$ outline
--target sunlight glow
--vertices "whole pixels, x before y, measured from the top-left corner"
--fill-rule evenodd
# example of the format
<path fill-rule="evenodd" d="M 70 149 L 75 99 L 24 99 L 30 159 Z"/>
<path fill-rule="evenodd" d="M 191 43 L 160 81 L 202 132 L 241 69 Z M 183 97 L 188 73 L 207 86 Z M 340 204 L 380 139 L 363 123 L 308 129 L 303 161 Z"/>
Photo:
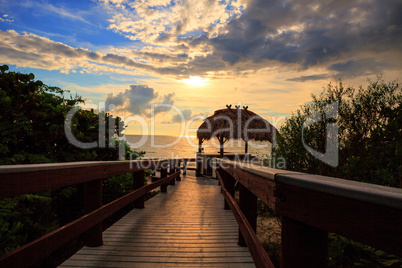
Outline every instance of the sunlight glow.
<path fill-rule="evenodd" d="M 188 85 L 193 86 L 194 86 L 200 87 L 208 85 L 208 80 L 210 79 L 200 77 L 198 76 L 190 76 L 190 78 L 188 79 L 184 79 L 181 81 Z"/>

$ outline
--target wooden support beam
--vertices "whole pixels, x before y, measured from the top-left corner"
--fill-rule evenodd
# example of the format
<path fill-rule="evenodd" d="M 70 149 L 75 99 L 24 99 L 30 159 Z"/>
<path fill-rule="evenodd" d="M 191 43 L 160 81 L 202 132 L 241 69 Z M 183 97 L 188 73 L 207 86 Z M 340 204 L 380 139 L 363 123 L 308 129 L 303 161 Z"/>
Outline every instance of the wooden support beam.
<path fill-rule="evenodd" d="M 241 184 L 239 184 L 239 206 L 246 218 L 253 230 L 256 232 L 257 226 L 257 197 L 250 191 L 244 186 Z M 245 247 L 247 245 L 243 235 L 240 229 L 239 228 L 239 232 L 238 245 Z"/>
<path fill-rule="evenodd" d="M 166 178 L 168 176 L 168 172 L 167 167 L 161 167 L 161 179 Z M 168 183 L 164 184 L 160 186 L 161 193 L 167 193 L 167 191 Z"/>
<path fill-rule="evenodd" d="M 187 171 L 188 163 L 188 161 L 184 161 L 183 164 L 183 176 L 185 176 Z"/>
<path fill-rule="evenodd" d="M 102 188 L 103 180 L 94 180 L 96 181 L 91 181 L 84 183 L 84 210 L 86 214 L 101 207 L 102 205 Z M 102 234 L 102 222 L 100 222 L 87 231 L 84 236 L 84 245 L 91 247 L 95 247 L 103 245 Z"/>
<path fill-rule="evenodd" d="M 227 191 L 232 195 L 230 196 L 234 197 L 235 191 L 235 181 L 233 177 L 228 173 L 224 171 L 223 172 L 223 179 L 224 185 L 222 185 L 222 187 L 227 189 Z M 224 204 L 224 208 L 227 210 L 231 209 L 230 208 L 229 204 L 227 202 L 225 198 Z"/>
<path fill-rule="evenodd" d="M 281 245 L 281 267 L 283 268 L 323 267 L 327 267 L 327 256 L 328 232 L 319 229 L 283 216 L 281 218 L 282 222 Z"/>
<path fill-rule="evenodd" d="M 138 171 L 133 173 L 133 182 L 134 190 L 136 190 L 142 188 L 144 185 L 144 171 L 142 170 L 143 171 Z M 144 208 L 145 196 L 141 196 L 136 200 L 134 202 L 134 207 L 137 208 Z"/>
<path fill-rule="evenodd" d="M 175 172 L 180 171 L 181 171 L 180 164 L 181 166 L 181 162 L 182 161 L 178 160 L 175 166 Z M 179 175 L 176 179 L 177 181 L 181 181 L 181 178 L 180 173 Z"/>
<path fill-rule="evenodd" d="M 170 162 L 169 165 L 169 175 L 171 175 L 175 173 L 175 166 L 174 162 Z M 175 179 L 174 179 L 170 181 L 170 185 L 175 185 Z"/>

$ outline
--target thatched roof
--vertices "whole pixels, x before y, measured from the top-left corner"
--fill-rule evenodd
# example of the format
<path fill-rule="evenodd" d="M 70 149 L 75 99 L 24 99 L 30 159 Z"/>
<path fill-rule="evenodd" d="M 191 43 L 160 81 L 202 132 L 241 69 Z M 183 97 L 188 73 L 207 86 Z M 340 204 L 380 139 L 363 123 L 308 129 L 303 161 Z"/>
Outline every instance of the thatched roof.
<path fill-rule="evenodd" d="M 236 106 L 236 108 L 232 110 L 231 105 L 226 109 L 216 110 L 213 115 L 205 119 L 197 131 L 197 137 L 200 141 L 209 140 L 215 136 L 222 143 L 223 143 L 230 139 L 241 139 L 245 140 L 268 141 L 272 143 L 273 137 L 276 137 L 278 133 L 276 128 L 271 125 L 268 121 L 251 111 L 247 110 L 248 107 L 243 107 L 243 110 Z"/>

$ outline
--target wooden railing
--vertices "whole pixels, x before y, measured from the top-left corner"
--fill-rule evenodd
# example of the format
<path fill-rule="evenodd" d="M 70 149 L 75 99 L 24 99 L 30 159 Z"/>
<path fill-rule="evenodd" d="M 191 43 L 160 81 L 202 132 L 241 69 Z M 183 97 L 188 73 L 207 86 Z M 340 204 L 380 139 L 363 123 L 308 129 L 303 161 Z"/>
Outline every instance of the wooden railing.
<path fill-rule="evenodd" d="M 327 267 L 328 232 L 335 233 L 402 257 L 402 189 L 381 186 L 341 179 L 274 169 L 250 164 L 220 160 L 217 175 L 222 187 L 222 192 L 225 198 L 225 208 L 232 210 L 239 225 L 239 245 L 247 245 L 257 267 L 273 267 L 272 263 L 256 237 L 257 197 L 281 215 L 281 267 Z M 235 187 L 237 183 L 239 191 L 239 205 L 234 199 Z"/>
<path fill-rule="evenodd" d="M 136 208 L 144 208 L 144 195 L 157 187 L 161 186 L 161 192 L 166 192 L 169 184 L 174 185 L 176 180 L 180 180 L 180 165 L 182 161 L 186 164 L 192 159 L 181 159 L 128 161 L 96 162 L 84 162 L 51 164 L 0 166 L 0 199 L 18 196 L 22 194 L 33 193 L 42 191 L 59 189 L 66 186 L 84 183 L 84 203 L 85 215 L 27 244 L 16 250 L 5 255 L 0 258 L 0 267 L 27 267 L 33 265 L 49 256 L 54 251 L 79 235 L 84 234 L 85 246 L 102 246 L 102 221 L 127 205 L 133 202 Z M 107 204 L 102 205 L 102 184 L 104 179 L 127 173 L 133 173 L 134 191 Z M 161 176 L 159 180 L 144 186 L 144 171 L 148 169 L 160 169 Z"/>
<path fill-rule="evenodd" d="M 231 161 L 219 160 L 219 167 L 217 173 L 225 200 L 225 208 L 232 210 L 239 225 L 239 245 L 247 245 L 257 267 L 273 267 L 272 263 L 256 237 L 257 198 L 261 199 L 266 204 L 280 213 L 282 224 L 282 242 L 281 263 L 282 267 L 325 267 L 327 262 L 327 246 L 328 232 L 336 233 L 400 256 L 402 255 L 402 190 L 398 189 L 339 179 L 274 169 Z M 166 192 L 169 185 L 180 179 L 179 165 L 184 162 L 184 171 L 188 161 L 195 159 L 151 160 L 136 161 L 90 162 L 30 165 L 0 166 L 0 198 L 14 197 L 24 194 L 56 189 L 80 183 L 84 183 L 84 201 L 85 215 L 74 221 L 0 258 L 0 267 L 27 267 L 44 259 L 57 249 L 75 237 L 84 234 L 86 246 L 98 246 L 102 244 L 102 221 L 132 202 L 139 208 L 144 207 L 144 195 L 157 187 L 161 187 L 161 192 Z M 135 191 L 102 206 L 102 181 L 106 178 L 127 173 L 133 173 Z M 144 186 L 144 173 L 146 169 L 160 169 L 161 179 Z M 235 187 L 239 189 L 239 204 L 234 199 Z"/>

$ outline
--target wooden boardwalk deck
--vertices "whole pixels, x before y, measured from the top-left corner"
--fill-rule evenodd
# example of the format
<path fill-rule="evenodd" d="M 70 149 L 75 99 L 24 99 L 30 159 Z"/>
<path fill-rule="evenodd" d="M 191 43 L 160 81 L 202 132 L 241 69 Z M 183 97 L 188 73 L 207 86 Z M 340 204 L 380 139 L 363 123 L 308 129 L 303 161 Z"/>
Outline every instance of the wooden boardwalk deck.
<path fill-rule="evenodd" d="M 182 177 L 182 181 L 178 181 L 175 186 L 169 186 L 167 194 L 161 193 L 145 203 L 145 209 L 137 209 L 133 210 L 103 233 L 104 246 L 94 248 L 84 247 L 59 267 L 240 267 L 255 267 L 248 249 L 237 245 L 238 229 L 236 221 L 231 211 L 223 209 L 224 200 L 216 180 L 204 178 L 196 178 L 193 171 L 187 171 L 187 175 Z"/>

